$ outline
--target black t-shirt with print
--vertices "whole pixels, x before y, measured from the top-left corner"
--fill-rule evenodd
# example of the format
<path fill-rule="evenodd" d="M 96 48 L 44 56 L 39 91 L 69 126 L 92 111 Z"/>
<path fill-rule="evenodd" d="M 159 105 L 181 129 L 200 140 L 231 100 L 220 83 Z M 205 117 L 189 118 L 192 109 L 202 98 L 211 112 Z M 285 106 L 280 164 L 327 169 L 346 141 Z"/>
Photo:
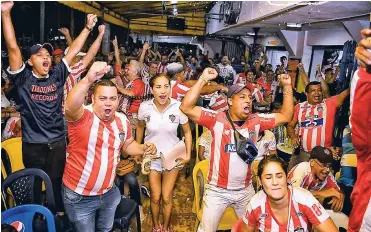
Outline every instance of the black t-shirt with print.
<path fill-rule="evenodd" d="M 69 74 L 70 73 L 64 59 L 60 64 L 56 65 L 49 73 L 47 78 L 37 78 L 30 69 L 26 68 L 24 63 L 20 69 L 14 72 L 8 71 L 18 91 L 20 107 L 19 109 L 22 122 L 22 142 L 46 144 L 59 140 L 66 136 L 64 128 L 64 120 L 62 112 L 62 101 L 65 81 Z"/>

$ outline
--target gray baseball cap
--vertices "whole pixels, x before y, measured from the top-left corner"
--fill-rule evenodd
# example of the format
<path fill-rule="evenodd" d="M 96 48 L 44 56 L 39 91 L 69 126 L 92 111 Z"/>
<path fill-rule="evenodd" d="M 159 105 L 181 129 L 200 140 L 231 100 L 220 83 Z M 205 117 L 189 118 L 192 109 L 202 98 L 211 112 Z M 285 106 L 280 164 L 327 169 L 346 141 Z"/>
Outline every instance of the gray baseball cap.
<path fill-rule="evenodd" d="M 165 69 L 165 73 L 171 77 L 173 77 L 175 75 L 184 71 L 184 68 L 182 64 L 176 63 L 171 63 L 167 65 Z"/>

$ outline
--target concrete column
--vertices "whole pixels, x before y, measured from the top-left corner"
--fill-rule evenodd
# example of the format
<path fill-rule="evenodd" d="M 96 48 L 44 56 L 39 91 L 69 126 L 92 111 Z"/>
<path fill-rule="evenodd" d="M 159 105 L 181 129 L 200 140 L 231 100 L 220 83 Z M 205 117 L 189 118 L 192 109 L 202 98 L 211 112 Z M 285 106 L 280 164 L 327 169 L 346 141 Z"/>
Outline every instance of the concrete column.
<path fill-rule="evenodd" d="M 45 29 L 45 3 L 44 1 L 40 1 L 40 43 L 42 44 L 44 43 Z"/>

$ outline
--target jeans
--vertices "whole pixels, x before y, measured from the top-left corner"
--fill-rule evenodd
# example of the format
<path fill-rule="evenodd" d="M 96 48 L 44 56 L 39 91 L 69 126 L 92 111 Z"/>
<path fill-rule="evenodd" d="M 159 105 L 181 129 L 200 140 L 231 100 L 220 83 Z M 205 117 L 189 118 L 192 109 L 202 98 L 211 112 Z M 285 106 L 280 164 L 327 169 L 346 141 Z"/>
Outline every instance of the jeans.
<path fill-rule="evenodd" d="M 125 183 L 129 186 L 130 198 L 134 200 L 138 205 L 141 205 L 141 193 L 138 180 L 136 175 L 134 172 L 130 172 L 123 176 L 119 176 L 120 182 L 120 190 L 122 195 L 124 191 L 124 185 Z"/>
<path fill-rule="evenodd" d="M 119 190 L 114 183 L 112 189 L 105 193 L 101 195 L 93 196 L 84 196 L 74 192 L 63 185 L 62 189 L 63 193 L 63 200 L 66 213 L 70 221 L 78 232 L 107 232 L 111 230 L 113 226 L 115 212 L 117 207 L 121 200 L 121 196 Z"/>

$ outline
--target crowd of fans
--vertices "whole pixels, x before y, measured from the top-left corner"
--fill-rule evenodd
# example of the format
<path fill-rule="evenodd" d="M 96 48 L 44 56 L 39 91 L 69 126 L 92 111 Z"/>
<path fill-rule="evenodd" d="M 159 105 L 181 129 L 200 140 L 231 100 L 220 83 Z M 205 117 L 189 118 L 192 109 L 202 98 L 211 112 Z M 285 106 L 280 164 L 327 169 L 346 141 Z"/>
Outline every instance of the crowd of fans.
<path fill-rule="evenodd" d="M 130 52 L 113 40 L 114 52 L 107 55 L 104 62 L 97 59 L 105 28 L 104 24 L 98 27 L 99 34 L 86 51 L 82 52 L 86 39 L 98 20 L 96 15 L 87 15 L 86 26 L 74 40 L 66 28 L 59 29 L 67 41 L 67 48 L 54 48 L 49 44 L 31 46 L 29 57 L 24 57 L 17 44 L 10 14 L 13 2 L 3 2 L 1 7 L 3 32 L 8 51 L 9 67 L 2 62 L 1 98 L 2 140 L 22 136 L 23 161 L 26 168 L 41 168 L 49 175 L 52 181 L 59 216 L 69 220 L 77 231 L 109 231 L 112 227 L 115 210 L 124 192 L 123 183 L 128 184 L 131 198 L 141 205 L 141 184 L 151 201 L 151 213 L 154 232 L 170 231 L 170 220 L 172 208 L 172 193 L 179 171 L 190 161 L 193 142 L 198 141 L 199 150 L 197 160 L 209 160 L 208 181 L 204 198 L 203 216 L 198 231 L 216 231 L 221 217 L 228 206 L 232 206 L 240 220 L 234 230 L 252 231 L 256 229 L 278 231 L 309 231 L 312 226 L 318 231 L 337 231 L 334 213 L 342 212 L 351 217 L 352 231 L 370 227 L 362 219 L 367 211 L 356 206 L 358 215 L 351 215 L 352 207 L 369 202 L 369 190 L 362 201 L 351 203 L 350 196 L 357 179 L 345 161 L 356 154 L 350 136 L 352 132 L 349 126 L 345 129 L 342 148 L 332 146 L 336 112 L 350 96 L 349 88 L 336 95 L 335 88 L 339 70 L 326 69 L 324 74 L 317 65 L 316 81 L 310 81 L 302 64 L 298 65 L 299 77 L 306 85 L 304 93 L 297 92 L 286 70 L 287 57 L 282 57 L 282 65 L 273 70 L 264 56 L 250 64 L 245 57 L 235 58 L 232 63 L 228 56 L 210 58 L 202 54 L 195 56 L 184 54 L 178 49 L 169 54 L 153 50 L 146 42 L 141 49 Z M 144 185 L 146 177 L 133 171 L 118 176 L 122 184 L 115 185 L 116 167 L 123 168 L 131 162 L 141 163 L 149 161 L 148 173 L 149 190 Z M 184 157 L 177 157 L 175 166 L 166 169 L 158 157 L 159 153 L 169 153 L 177 146 L 185 146 Z M 363 47 L 370 48 L 369 42 L 363 40 L 356 54 L 363 67 L 370 65 L 370 55 Z M 337 170 L 332 169 L 334 163 L 341 163 L 340 178 L 335 178 Z M 194 137 L 197 124 L 204 127 L 200 138 Z M 160 201 L 163 208 L 163 221 L 160 223 Z M 363 31 L 363 36 L 370 35 L 370 31 Z"/>

